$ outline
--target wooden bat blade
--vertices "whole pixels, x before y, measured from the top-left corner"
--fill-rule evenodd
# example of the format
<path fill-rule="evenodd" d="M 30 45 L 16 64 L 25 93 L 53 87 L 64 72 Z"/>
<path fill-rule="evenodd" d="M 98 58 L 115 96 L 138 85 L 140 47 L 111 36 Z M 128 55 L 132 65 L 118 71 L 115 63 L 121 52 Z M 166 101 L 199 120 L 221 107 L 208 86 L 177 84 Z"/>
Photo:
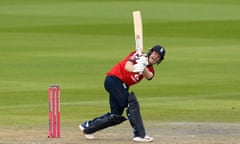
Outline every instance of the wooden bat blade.
<path fill-rule="evenodd" d="M 136 50 L 139 55 L 141 55 L 143 50 L 143 32 L 142 19 L 141 12 L 139 11 L 133 11 L 133 15 L 134 29 L 134 33 L 136 46 Z"/>

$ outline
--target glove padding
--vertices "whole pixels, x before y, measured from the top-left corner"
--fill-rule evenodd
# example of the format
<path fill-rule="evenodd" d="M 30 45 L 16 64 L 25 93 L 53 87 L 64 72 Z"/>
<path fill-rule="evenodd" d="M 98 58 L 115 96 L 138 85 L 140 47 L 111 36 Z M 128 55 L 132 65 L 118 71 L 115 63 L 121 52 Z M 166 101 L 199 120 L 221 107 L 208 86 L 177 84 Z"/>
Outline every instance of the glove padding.
<path fill-rule="evenodd" d="M 134 65 L 133 66 L 133 72 L 143 72 L 145 67 L 147 67 L 142 63 L 138 63 Z"/>
<path fill-rule="evenodd" d="M 149 65 L 148 64 L 148 57 L 145 55 L 140 55 L 142 56 L 138 56 L 136 61 L 138 65 L 140 63 L 144 65 L 145 66 Z"/>

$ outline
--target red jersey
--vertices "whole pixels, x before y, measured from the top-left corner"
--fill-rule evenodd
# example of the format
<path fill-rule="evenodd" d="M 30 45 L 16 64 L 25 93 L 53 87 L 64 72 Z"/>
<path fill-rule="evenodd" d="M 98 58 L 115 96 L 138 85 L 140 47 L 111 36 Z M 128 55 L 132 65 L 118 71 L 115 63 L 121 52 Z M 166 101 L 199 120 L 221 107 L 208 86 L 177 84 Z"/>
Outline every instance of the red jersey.
<path fill-rule="evenodd" d="M 109 72 L 107 72 L 106 76 L 115 76 L 125 83 L 126 85 L 130 86 L 139 82 L 143 79 L 143 75 L 138 72 L 130 72 L 125 69 L 125 63 L 126 65 L 127 61 L 131 61 L 135 64 L 136 64 L 136 60 L 135 51 L 133 51 L 126 57 L 121 61 L 116 64 L 116 65 L 111 68 Z M 153 66 L 149 65 L 151 66 L 147 66 L 147 67 L 153 74 L 154 76 L 154 71 Z"/>

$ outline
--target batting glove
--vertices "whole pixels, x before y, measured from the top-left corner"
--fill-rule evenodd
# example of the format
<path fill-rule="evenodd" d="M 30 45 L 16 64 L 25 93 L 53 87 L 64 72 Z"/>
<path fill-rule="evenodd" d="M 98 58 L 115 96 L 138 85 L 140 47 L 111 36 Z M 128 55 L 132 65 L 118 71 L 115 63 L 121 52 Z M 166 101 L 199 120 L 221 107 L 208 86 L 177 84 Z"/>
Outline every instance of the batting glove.
<path fill-rule="evenodd" d="M 148 64 L 148 57 L 145 55 L 141 55 L 141 56 L 137 58 L 136 62 L 139 63 L 143 64 L 145 66 L 149 65 Z"/>
<path fill-rule="evenodd" d="M 145 67 L 147 67 L 141 63 L 136 63 L 138 64 L 133 65 L 133 72 L 143 72 Z"/>

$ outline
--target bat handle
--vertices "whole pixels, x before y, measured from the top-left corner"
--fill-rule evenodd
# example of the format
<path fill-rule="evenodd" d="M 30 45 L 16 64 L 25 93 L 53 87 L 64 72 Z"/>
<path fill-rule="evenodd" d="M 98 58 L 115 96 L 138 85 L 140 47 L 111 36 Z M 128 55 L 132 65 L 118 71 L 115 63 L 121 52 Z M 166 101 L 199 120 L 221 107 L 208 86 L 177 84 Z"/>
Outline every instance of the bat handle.
<path fill-rule="evenodd" d="M 136 50 L 139 55 L 143 54 L 142 53 L 143 48 L 142 44 L 143 46 L 141 38 L 136 37 L 136 41 L 135 39 L 136 43 Z"/>

